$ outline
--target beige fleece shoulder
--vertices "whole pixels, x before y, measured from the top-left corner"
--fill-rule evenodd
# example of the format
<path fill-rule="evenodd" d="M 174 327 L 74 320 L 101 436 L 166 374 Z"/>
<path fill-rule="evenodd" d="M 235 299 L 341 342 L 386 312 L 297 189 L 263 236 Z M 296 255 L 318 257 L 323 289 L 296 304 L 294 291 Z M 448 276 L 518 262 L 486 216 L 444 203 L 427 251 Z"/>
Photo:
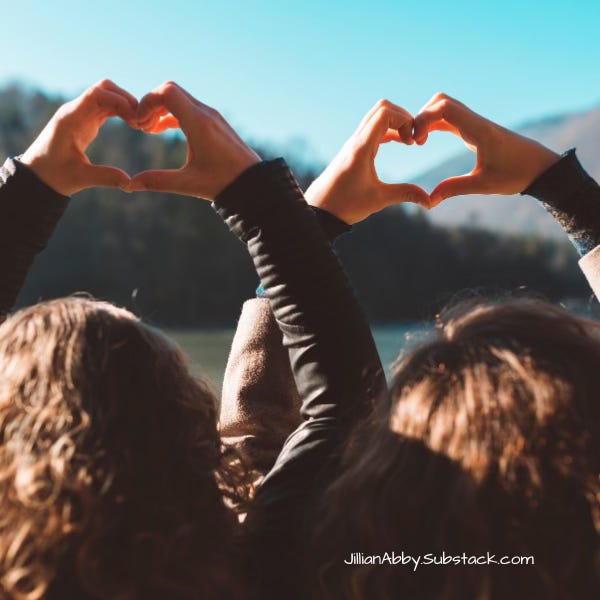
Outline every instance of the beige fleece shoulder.
<path fill-rule="evenodd" d="M 282 335 L 273 315 L 267 299 L 257 298 L 244 303 L 225 372 L 222 391 L 220 421 L 221 436 L 228 442 L 236 445 L 251 468 L 263 473 L 270 469 L 281 449 L 285 440 L 301 421 L 300 412 L 300 401 L 291 369 L 287 350 L 283 345 Z"/>

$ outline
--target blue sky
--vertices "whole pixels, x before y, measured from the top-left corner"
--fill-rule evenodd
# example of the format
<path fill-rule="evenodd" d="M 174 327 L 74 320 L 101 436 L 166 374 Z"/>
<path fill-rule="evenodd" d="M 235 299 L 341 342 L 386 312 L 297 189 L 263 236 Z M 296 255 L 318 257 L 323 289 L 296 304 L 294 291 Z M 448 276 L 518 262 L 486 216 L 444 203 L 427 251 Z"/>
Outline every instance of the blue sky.
<path fill-rule="evenodd" d="M 308 141 L 307 155 L 328 162 L 377 98 L 386 97 L 415 113 L 437 90 L 452 94 L 488 117 L 508 126 L 553 113 L 590 108 L 600 103 L 600 42 L 600 2 L 594 0 L 572 2 L 502 1 L 371 1 L 305 0 L 298 2 L 248 0 L 209 2 L 189 0 L 149 1 L 104 0 L 100 2 L 0 0 L 2 19 L 0 82 L 17 79 L 71 96 L 103 77 L 109 77 L 139 97 L 166 79 L 176 80 L 201 100 L 218 108 L 246 139 L 265 140 L 283 144 L 302 139 Z M 459 142 L 440 132 L 423 148 L 385 148 L 377 162 L 385 180 L 408 179 L 462 147 Z"/>

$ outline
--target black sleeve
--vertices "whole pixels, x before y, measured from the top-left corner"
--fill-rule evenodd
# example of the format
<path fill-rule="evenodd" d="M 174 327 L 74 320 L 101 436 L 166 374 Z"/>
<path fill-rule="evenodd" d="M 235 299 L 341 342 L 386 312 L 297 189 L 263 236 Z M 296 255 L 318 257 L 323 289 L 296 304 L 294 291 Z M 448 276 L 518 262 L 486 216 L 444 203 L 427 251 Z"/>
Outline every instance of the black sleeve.
<path fill-rule="evenodd" d="M 323 231 L 284 161 L 278 160 L 254 165 L 217 197 L 214 206 L 233 232 L 247 245 L 287 347 L 301 402 L 302 423 L 288 438 L 273 468 L 256 494 L 255 502 L 246 520 L 246 529 L 251 532 L 255 577 L 287 581 L 286 572 L 298 569 L 292 559 L 303 531 L 302 524 L 307 506 L 319 491 L 324 472 L 334 461 L 350 427 L 370 412 L 375 398 L 385 390 L 385 378 L 368 323 Z"/>
<path fill-rule="evenodd" d="M 311 205 L 310 208 L 316 217 L 317 221 L 329 243 L 333 246 L 334 242 L 342 235 L 351 231 L 352 226 L 346 223 L 331 213 L 323 209 Z M 267 298 L 261 282 L 256 291 L 256 296 L 260 298 Z"/>
<path fill-rule="evenodd" d="M 580 255 L 584 256 L 600 244 L 600 187 L 592 177 L 585 171 L 576 157 L 575 150 L 571 149 L 556 163 L 539 176 L 522 194 L 530 195 L 541 201 L 545 207 L 564 229 Z"/>
<path fill-rule="evenodd" d="M 56 226 L 68 204 L 69 198 L 61 195 L 45 184 L 27 167 L 13 159 L 8 159 L 0 169 L 0 322 L 4 319 L 14 304 L 28 272 L 36 255 L 44 249 Z"/>
<path fill-rule="evenodd" d="M 309 206 L 315 215 L 320 226 L 329 242 L 333 244 L 337 238 L 346 233 L 351 231 L 352 226 L 343 221 L 328 211 L 315 206 Z"/>

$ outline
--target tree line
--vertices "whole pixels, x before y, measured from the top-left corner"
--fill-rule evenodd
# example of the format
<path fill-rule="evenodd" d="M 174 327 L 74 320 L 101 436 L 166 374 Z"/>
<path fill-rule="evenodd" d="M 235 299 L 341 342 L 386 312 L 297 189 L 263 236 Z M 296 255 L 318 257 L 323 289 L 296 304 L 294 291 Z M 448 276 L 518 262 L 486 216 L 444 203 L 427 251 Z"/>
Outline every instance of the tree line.
<path fill-rule="evenodd" d="M 115 190 L 93 189 L 76 194 L 46 251 L 37 260 L 19 299 L 19 306 L 80 291 L 126 306 L 151 322 L 171 326 L 229 325 L 235 322 L 242 302 L 251 296 L 258 282 L 246 250 L 228 231 L 207 202 L 175 195 L 146 193 L 126 194 Z M 409 212 L 397 205 L 371 217 L 339 240 L 335 248 L 371 321 L 382 322 L 427 318 L 461 290 L 475 288 L 497 293 L 525 288 L 553 299 L 588 296 L 589 290 L 577 266 L 577 257 L 567 240 L 560 242 L 527 236 L 506 236 L 472 228 L 445 228 L 432 225 L 423 211 Z M 131 174 L 150 168 L 175 168 L 183 164 L 186 153 L 186 141 L 179 135 L 148 136 L 117 121 L 108 121 L 87 154 L 93 162 L 119 166 Z M 23 152 L 64 99 L 14 84 L 0 89 L 0 154 L 3 159 Z M 321 165 L 308 163 L 282 149 L 256 144 L 259 154 L 266 158 L 281 154 L 288 159 L 303 189 L 320 173 Z"/>

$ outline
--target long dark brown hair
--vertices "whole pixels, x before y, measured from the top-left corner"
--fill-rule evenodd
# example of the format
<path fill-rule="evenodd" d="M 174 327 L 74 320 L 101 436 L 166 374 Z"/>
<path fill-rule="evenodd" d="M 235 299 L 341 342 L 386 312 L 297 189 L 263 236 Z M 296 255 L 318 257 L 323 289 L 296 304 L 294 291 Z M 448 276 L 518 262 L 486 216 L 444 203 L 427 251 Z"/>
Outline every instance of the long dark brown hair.
<path fill-rule="evenodd" d="M 237 594 L 229 555 L 238 520 L 228 504 L 246 496 L 243 468 L 228 456 L 218 434 L 217 398 L 206 383 L 191 376 L 182 353 L 169 339 L 125 310 L 92 299 L 70 298 L 39 304 L 10 316 L 0 327 L 0 597 L 21 600 L 44 598 L 153 599 L 232 598 Z"/>
<path fill-rule="evenodd" d="M 464 304 L 442 314 L 438 321 L 436 339 L 401 357 L 394 368 L 391 394 L 368 423 L 357 431 L 347 447 L 342 475 L 330 485 L 320 508 L 311 547 L 315 597 L 360 600 L 403 598 L 469 600 L 600 598 L 600 324 L 573 316 L 540 300 L 515 299 L 492 303 Z M 467 555 L 471 556 L 534 557 L 534 563 L 515 566 L 422 566 L 413 571 L 412 565 L 344 565 L 353 552 L 371 556 L 403 551 L 413 556 Z"/>

